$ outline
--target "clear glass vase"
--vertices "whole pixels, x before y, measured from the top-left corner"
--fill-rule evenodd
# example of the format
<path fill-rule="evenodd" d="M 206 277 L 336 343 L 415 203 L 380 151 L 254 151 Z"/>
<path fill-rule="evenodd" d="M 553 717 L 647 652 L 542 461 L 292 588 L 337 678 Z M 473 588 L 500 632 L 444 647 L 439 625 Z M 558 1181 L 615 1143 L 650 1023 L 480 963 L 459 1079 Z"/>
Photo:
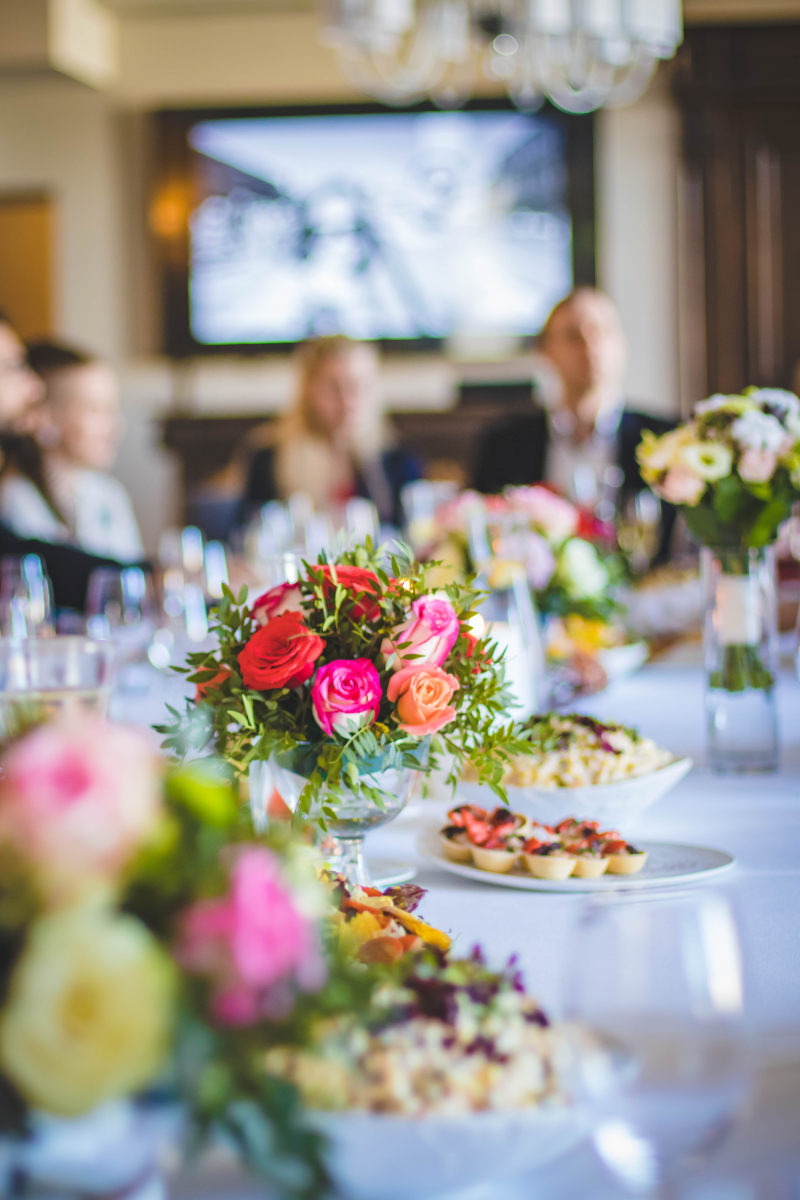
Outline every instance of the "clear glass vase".
<path fill-rule="evenodd" d="M 706 677 L 707 754 L 709 766 L 717 772 L 768 772 L 778 768 L 779 750 L 775 687 L 778 660 L 776 580 L 773 546 L 755 549 L 703 548 L 702 557 L 706 603 L 704 633 L 704 650 Z"/>
<path fill-rule="evenodd" d="M 380 760 L 373 760 L 359 772 L 361 783 L 380 792 L 380 803 L 361 792 L 354 792 L 343 783 L 335 790 L 324 788 L 308 815 L 311 822 L 323 815 L 330 845 L 325 847 L 326 856 L 332 868 L 346 877 L 349 882 L 359 886 L 370 886 L 372 881 L 364 856 L 364 839 L 370 831 L 389 822 L 398 816 L 407 805 L 420 774 L 419 770 L 393 767 L 383 770 Z M 253 763 L 250 769 L 251 810 L 264 812 L 264 804 L 256 798 L 275 787 L 286 805 L 294 812 L 309 776 L 308 756 L 301 748 L 296 752 L 271 757 L 267 763 Z M 427 750 L 421 747 L 421 763 Z"/>

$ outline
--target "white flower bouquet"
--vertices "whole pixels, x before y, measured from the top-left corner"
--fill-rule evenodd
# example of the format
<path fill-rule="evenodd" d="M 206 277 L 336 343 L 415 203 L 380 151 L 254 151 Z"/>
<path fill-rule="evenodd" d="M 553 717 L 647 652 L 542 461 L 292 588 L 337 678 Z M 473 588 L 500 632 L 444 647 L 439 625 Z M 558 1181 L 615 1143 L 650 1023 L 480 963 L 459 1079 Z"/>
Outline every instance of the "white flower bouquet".
<path fill-rule="evenodd" d="M 800 499 L 800 399 L 785 390 L 750 388 L 742 395 L 714 395 L 696 406 L 692 419 L 660 437 L 646 431 L 637 452 L 643 478 L 660 497 L 683 508 L 690 531 L 702 545 L 721 548 L 760 548 L 775 540 L 779 526 L 789 517 L 793 503 Z"/>

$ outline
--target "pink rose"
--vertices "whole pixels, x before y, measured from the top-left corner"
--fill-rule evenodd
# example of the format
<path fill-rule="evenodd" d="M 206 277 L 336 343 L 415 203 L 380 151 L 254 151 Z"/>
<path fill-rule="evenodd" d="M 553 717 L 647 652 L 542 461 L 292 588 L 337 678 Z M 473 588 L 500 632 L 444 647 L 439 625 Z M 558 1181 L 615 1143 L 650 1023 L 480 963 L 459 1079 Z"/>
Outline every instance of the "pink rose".
<path fill-rule="evenodd" d="M 396 705 L 399 727 L 406 732 L 418 737 L 434 733 L 456 717 L 456 709 L 448 703 L 459 686 L 458 679 L 437 667 L 426 665 L 404 667 L 392 676 L 387 687 L 387 698 Z"/>
<path fill-rule="evenodd" d="M 545 535 L 557 541 L 561 541 L 572 535 L 576 530 L 579 518 L 578 510 L 568 501 L 541 485 L 507 488 L 506 495 L 510 507 L 514 510 L 524 513 L 533 524 L 540 528 Z"/>
<path fill-rule="evenodd" d="M 658 489 L 663 498 L 672 504 L 693 506 L 698 503 L 706 487 L 705 481 L 687 467 L 680 463 L 670 468 Z"/>
<path fill-rule="evenodd" d="M 774 452 L 767 450 L 749 447 L 742 453 L 738 466 L 738 471 L 742 480 L 749 483 L 763 483 L 771 479 L 777 465 L 777 458 Z"/>
<path fill-rule="evenodd" d="M 161 813 L 161 785 L 157 761 L 146 742 L 135 732 L 94 718 L 48 724 L 33 731 L 11 748 L 4 761 L 0 790 L 0 840 L 8 842 L 38 869 L 40 884 L 51 898 L 67 899 L 98 881 L 113 879 L 154 829 Z"/>
<path fill-rule="evenodd" d="M 406 664 L 439 666 L 444 663 L 457 639 L 459 631 L 459 621 L 452 603 L 447 599 L 428 595 L 420 597 L 412 603 L 412 615 L 394 630 L 390 638 L 384 639 L 380 651 L 395 671 Z"/>
<path fill-rule="evenodd" d="M 249 1026 L 264 1018 L 285 1016 L 291 1009 L 294 989 L 315 990 L 324 982 L 324 966 L 320 956 L 313 925 L 298 910 L 282 876 L 279 860 L 267 848 L 251 845 L 238 851 L 230 871 L 228 893 L 218 898 L 198 901 L 182 914 L 176 948 L 177 961 L 186 970 L 204 977 L 212 984 L 212 1012 L 222 1025 Z"/>
<path fill-rule="evenodd" d="M 373 723 L 377 716 L 382 694 L 380 678 L 375 667 L 368 659 L 361 658 L 352 660 L 335 660 L 321 667 L 315 676 L 312 687 L 313 716 L 320 726 L 330 737 L 335 733 L 347 736 Z"/>
<path fill-rule="evenodd" d="M 286 582 L 272 587 L 256 600 L 251 611 L 252 616 L 260 626 L 264 626 L 275 617 L 291 611 L 302 611 L 302 598 L 299 586 L 295 583 Z"/>

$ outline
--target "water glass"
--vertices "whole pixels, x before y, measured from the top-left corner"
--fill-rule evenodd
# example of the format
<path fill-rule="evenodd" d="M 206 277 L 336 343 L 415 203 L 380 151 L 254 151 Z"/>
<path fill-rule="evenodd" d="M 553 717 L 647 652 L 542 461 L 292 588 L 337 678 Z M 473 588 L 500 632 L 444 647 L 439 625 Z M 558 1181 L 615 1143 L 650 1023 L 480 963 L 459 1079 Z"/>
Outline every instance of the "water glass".
<path fill-rule="evenodd" d="M 78 636 L 55 636 L 51 638 L 31 638 L 21 641 L 14 638 L 0 638 L 0 725 L 5 736 L 11 736 L 18 729 L 31 721 L 60 714 L 69 715 L 91 713 L 103 716 L 108 710 L 114 678 L 114 648 L 109 642 Z"/>
<path fill-rule="evenodd" d="M 19 557 L 4 557 L 0 566 L 0 633 L 6 637 L 24 638 L 52 630 L 53 624 L 53 598 L 51 582 L 40 558 L 32 554 Z"/>
<path fill-rule="evenodd" d="M 593 1122 L 592 1142 L 602 1161 L 628 1191 L 662 1196 L 687 1167 L 709 1155 L 728 1133 L 746 1097 L 749 1076 L 743 1028 L 743 991 L 740 947 L 736 922 L 725 897 L 707 891 L 678 896 L 603 898 L 585 908 L 570 938 L 564 981 L 564 1014 L 576 1022 L 571 1073 L 573 1090 L 588 1106 Z"/>

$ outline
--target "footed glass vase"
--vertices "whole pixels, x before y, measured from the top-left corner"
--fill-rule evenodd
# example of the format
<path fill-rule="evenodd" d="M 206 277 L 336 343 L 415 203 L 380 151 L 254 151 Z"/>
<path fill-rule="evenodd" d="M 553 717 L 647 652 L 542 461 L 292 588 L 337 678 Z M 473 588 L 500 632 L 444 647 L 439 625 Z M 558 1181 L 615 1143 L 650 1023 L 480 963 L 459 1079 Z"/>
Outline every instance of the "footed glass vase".
<path fill-rule="evenodd" d="M 312 822 L 324 817 L 330 845 L 325 847 L 325 855 L 333 869 L 345 876 L 350 883 L 359 886 L 370 886 L 372 881 L 364 856 L 364 839 L 370 831 L 395 819 L 408 803 L 420 774 L 420 770 L 404 767 L 385 767 L 380 757 L 366 761 L 358 772 L 361 783 L 380 792 L 380 801 L 349 789 L 343 781 L 336 790 L 323 789 L 308 815 Z M 267 786 L 277 790 L 285 804 L 294 812 L 312 769 L 307 751 L 299 746 L 295 751 L 272 756 L 267 763 L 251 765 L 251 808 L 253 803 L 253 775 L 258 777 L 258 789 L 262 794 Z M 424 767 L 428 746 L 420 746 L 420 769 Z M 254 773 L 253 767 L 261 768 Z"/>
<path fill-rule="evenodd" d="M 708 764 L 716 772 L 737 773 L 774 771 L 778 768 L 779 750 L 775 689 L 778 660 L 776 578 L 773 546 L 755 549 L 703 548 L 702 557 L 706 602 L 704 632 L 704 652 L 706 676 L 706 716 Z"/>

